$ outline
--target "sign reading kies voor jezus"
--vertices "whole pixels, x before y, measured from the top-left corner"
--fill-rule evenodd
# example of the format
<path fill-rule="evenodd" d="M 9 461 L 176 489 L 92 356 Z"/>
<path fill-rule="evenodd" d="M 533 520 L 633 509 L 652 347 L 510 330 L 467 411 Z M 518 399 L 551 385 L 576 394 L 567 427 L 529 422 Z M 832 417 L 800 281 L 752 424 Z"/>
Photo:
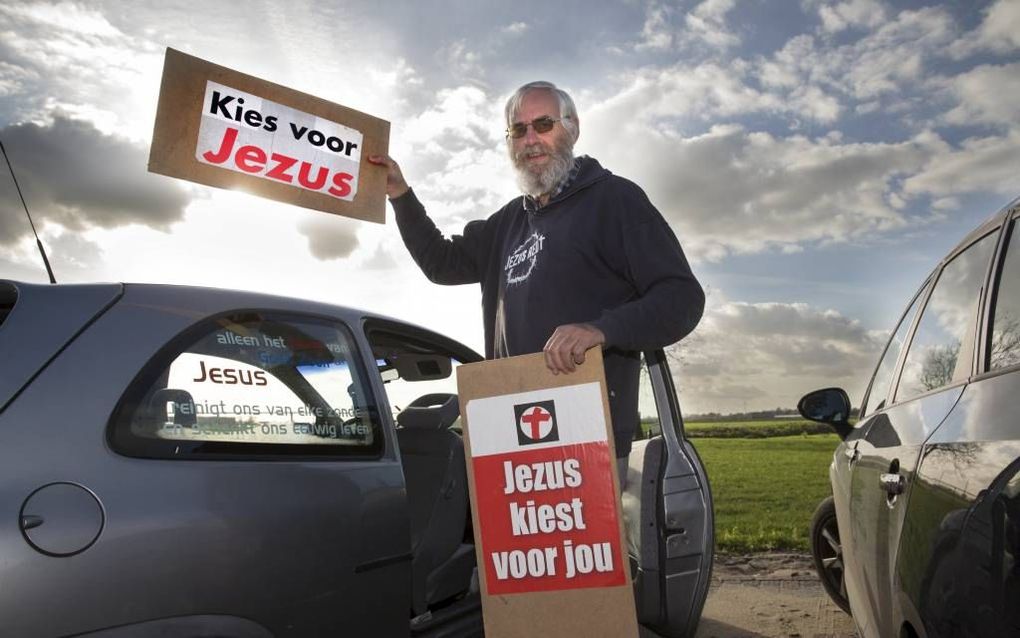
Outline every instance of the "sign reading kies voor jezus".
<path fill-rule="evenodd" d="M 209 80 L 207 84 L 196 150 L 196 160 L 207 164 L 324 194 L 352 202 L 356 193 L 363 135 L 359 131 Z"/>
<path fill-rule="evenodd" d="M 367 155 L 387 152 L 389 124 L 383 120 L 168 49 L 149 161 L 148 170 L 213 186 L 248 190 L 258 195 L 300 206 L 381 223 L 385 215 L 385 171 L 362 162 Z"/>
<path fill-rule="evenodd" d="M 474 528 L 487 636 L 571 635 L 604 636 L 637 635 L 627 555 L 623 544 L 617 472 L 600 353 L 592 351 L 587 362 L 570 375 L 551 375 L 541 354 L 465 365 L 458 368 L 458 387 L 462 407 Z"/>

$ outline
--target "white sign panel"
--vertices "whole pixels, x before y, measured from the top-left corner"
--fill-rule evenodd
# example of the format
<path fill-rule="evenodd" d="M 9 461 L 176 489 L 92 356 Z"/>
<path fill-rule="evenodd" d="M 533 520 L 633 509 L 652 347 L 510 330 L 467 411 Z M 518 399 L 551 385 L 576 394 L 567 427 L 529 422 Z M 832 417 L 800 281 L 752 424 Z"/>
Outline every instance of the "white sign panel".
<path fill-rule="evenodd" d="M 522 450 L 521 443 L 525 442 L 530 450 L 567 445 L 607 441 L 606 419 L 602 407 L 600 384 L 595 382 L 470 400 L 466 407 L 472 457 L 479 457 Z M 555 423 L 555 432 L 550 429 Z"/>
<path fill-rule="evenodd" d="M 212 81 L 207 81 L 195 156 L 199 162 L 312 191 L 351 202 L 357 193 L 363 134 L 357 130 Z"/>

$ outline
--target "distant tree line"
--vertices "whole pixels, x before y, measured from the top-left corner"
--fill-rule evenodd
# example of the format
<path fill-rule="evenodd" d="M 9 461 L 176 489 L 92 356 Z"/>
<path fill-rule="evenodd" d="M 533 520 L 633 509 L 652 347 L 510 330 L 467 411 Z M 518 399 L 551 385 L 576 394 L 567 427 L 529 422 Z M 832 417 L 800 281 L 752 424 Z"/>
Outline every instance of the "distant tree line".
<path fill-rule="evenodd" d="M 713 422 L 749 421 L 796 417 L 800 416 L 795 408 L 777 408 L 768 410 L 728 413 L 724 414 L 713 412 L 698 414 L 685 414 L 684 417 L 686 421 Z M 857 418 L 859 414 L 859 408 L 854 406 L 851 410 L 851 419 Z"/>

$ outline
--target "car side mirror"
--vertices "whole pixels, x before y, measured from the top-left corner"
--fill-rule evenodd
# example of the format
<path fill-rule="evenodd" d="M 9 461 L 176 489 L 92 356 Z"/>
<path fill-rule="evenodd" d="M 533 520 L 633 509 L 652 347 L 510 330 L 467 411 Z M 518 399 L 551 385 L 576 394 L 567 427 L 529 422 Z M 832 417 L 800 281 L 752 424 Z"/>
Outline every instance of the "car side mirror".
<path fill-rule="evenodd" d="M 797 407 L 799 413 L 805 418 L 810 420 L 829 424 L 844 441 L 853 429 L 849 421 L 851 406 L 847 393 L 842 388 L 826 388 L 808 393 L 801 398 Z"/>

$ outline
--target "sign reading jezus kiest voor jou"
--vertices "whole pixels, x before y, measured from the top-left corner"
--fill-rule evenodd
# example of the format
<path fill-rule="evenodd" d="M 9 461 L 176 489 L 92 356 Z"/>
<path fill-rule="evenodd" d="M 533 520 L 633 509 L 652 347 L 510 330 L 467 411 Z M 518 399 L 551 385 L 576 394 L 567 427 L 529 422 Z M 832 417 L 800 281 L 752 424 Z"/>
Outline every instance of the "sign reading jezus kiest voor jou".
<path fill-rule="evenodd" d="M 241 188 L 267 198 L 327 212 L 382 223 L 385 217 L 385 170 L 362 170 L 367 155 L 388 152 L 389 123 L 378 118 L 192 57 L 172 49 L 167 49 L 160 95 L 149 160 L 150 171 L 222 188 Z"/>
<path fill-rule="evenodd" d="M 623 548 L 615 456 L 608 423 L 601 355 L 595 350 L 573 374 L 553 376 L 546 368 L 541 354 L 470 364 L 458 367 L 458 389 L 462 407 L 471 499 L 486 635 L 498 638 L 541 635 L 636 636 L 636 617 L 627 556 Z"/>

